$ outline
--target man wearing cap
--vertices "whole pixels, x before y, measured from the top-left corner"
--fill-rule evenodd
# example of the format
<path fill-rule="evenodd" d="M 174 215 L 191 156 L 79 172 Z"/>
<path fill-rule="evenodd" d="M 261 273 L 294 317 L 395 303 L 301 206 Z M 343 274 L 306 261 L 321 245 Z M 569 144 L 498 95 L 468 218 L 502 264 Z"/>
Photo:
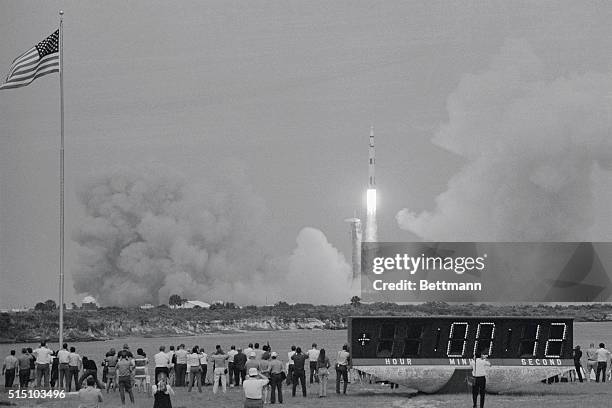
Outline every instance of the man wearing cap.
<path fill-rule="evenodd" d="M 248 360 L 245 364 L 245 369 L 248 374 L 249 369 L 251 368 L 255 368 L 259 371 L 259 362 L 256 358 L 256 353 L 253 351 L 251 351 L 248 357 Z"/>
<path fill-rule="evenodd" d="M 262 391 L 264 386 L 268 384 L 269 380 L 259 375 L 257 370 L 254 366 L 248 370 L 249 377 L 243 382 L 243 387 L 245 395 L 244 408 L 259 408 L 263 407 Z"/>
<path fill-rule="evenodd" d="M 133 354 L 130 350 L 129 346 L 127 343 L 123 345 L 123 349 L 118 353 L 118 358 L 121 358 L 122 355 L 124 355 L 129 359 L 133 359 Z"/>
<path fill-rule="evenodd" d="M 278 392 L 278 400 L 281 405 L 283 403 L 282 388 L 283 376 L 282 378 L 283 370 L 283 363 L 277 358 L 278 354 L 275 352 L 271 352 L 271 359 L 269 365 L 270 377 L 271 389 L 272 387 L 270 403 L 275 404 L 276 389 Z"/>

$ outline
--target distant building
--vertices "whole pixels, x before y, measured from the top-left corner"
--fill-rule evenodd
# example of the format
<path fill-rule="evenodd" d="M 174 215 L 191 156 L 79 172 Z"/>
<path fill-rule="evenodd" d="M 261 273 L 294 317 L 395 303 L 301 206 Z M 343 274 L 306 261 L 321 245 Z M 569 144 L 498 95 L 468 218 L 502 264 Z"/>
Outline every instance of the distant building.
<path fill-rule="evenodd" d="M 99 309 L 97 304 L 96 299 L 91 296 L 85 296 L 87 297 L 83 298 L 82 303 L 81 310 L 95 310 Z"/>
<path fill-rule="evenodd" d="M 142 306 L 141 304 L 140 309 L 151 309 L 155 307 L 155 306 L 149 303 L 143 305 Z"/>
<path fill-rule="evenodd" d="M 190 309 L 195 307 L 198 306 L 198 307 L 207 309 L 210 308 L 210 304 L 209 304 L 205 302 L 194 300 L 189 300 L 184 302 L 182 306 L 179 307 L 185 309 Z"/>

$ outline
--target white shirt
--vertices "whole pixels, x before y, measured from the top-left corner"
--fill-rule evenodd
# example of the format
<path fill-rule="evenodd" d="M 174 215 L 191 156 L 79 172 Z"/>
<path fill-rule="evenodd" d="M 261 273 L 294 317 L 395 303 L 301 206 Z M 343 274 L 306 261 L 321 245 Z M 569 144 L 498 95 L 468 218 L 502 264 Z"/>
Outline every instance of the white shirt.
<path fill-rule="evenodd" d="M 70 353 L 68 350 L 64 349 L 58 351 L 57 357 L 58 355 L 58 360 L 59 364 L 65 364 L 69 363 L 69 357 Z"/>
<path fill-rule="evenodd" d="M 597 362 L 607 362 L 607 361 L 610 356 L 610 351 L 604 348 L 600 348 L 596 350 Z"/>
<path fill-rule="evenodd" d="M 239 353 L 235 350 L 231 350 L 227 353 L 229 357 L 228 362 L 234 362 L 234 356 Z"/>
<path fill-rule="evenodd" d="M 307 355 L 308 353 L 308 357 L 311 362 L 315 362 L 318 358 L 320 353 L 320 350 L 314 348 L 309 350 L 308 349 Z"/>
<path fill-rule="evenodd" d="M 207 357 L 208 359 L 208 355 L 204 352 L 203 352 L 201 353 L 200 354 L 200 365 L 206 365 L 208 362 Z"/>
<path fill-rule="evenodd" d="M 191 353 L 187 355 L 187 365 L 190 367 L 199 367 L 200 363 L 200 355 L 197 353 Z"/>
<path fill-rule="evenodd" d="M 154 355 L 155 365 L 155 367 L 168 367 L 170 363 L 170 359 L 168 355 L 165 352 L 161 351 L 160 352 Z"/>
<path fill-rule="evenodd" d="M 347 351 L 343 350 L 340 350 L 337 355 L 337 363 L 344 366 L 348 365 L 348 359 L 350 355 Z"/>
<path fill-rule="evenodd" d="M 188 352 L 184 349 L 180 349 L 175 352 L 176 357 L 176 363 L 179 364 L 187 364 L 187 358 Z"/>
<path fill-rule="evenodd" d="M 262 388 L 268 384 L 269 380 L 249 377 L 250 378 L 245 379 L 242 386 L 245 394 L 245 397 L 249 399 L 262 399 Z"/>
<path fill-rule="evenodd" d="M 293 365 L 294 363 L 294 362 L 291 357 L 296 354 L 296 351 L 293 350 L 288 352 L 288 365 Z"/>
<path fill-rule="evenodd" d="M 39 347 L 33 351 L 33 353 L 36 357 L 36 363 L 39 364 L 48 364 L 52 362 L 53 358 L 52 354 L 52 350 L 51 350 L 46 347 Z"/>
<path fill-rule="evenodd" d="M 253 349 L 254 348 L 248 347 L 244 349 L 243 352 L 248 358 L 249 356 L 251 351 L 252 353 Z"/>
<path fill-rule="evenodd" d="M 81 356 L 79 354 L 72 352 L 70 352 L 68 358 L 69 365 L 74 367 L 78 367 L 81 360 Z"/>
<path fill-rule="evenodd" d="M 487 375 L 487 368 L 491 366 L 491 363 L 485 359 L 481 358 L 477 358 L 477 359 L 471 361 L 470 365 L 471 365 L 473 370 L 472 371 L 474 377 L 482 377 Z"/>

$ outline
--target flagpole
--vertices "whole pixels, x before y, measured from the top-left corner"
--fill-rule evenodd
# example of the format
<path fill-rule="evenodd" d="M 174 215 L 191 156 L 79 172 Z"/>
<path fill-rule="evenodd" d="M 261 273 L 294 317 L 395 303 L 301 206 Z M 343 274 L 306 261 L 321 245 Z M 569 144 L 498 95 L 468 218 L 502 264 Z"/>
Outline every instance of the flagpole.
<path fill-rule="evenodd" d="M 61 117 L 60 122 L 61 131 L 60 154 L 60 248 L 59 271 L 59 346 L 61 350 L 63 342 L 64 306 L 64 98 L 63 75 L 63 9 L 58 12 L 60 16 L 59 33 L 59 64 L 60 86 L 60 113 Z"/>

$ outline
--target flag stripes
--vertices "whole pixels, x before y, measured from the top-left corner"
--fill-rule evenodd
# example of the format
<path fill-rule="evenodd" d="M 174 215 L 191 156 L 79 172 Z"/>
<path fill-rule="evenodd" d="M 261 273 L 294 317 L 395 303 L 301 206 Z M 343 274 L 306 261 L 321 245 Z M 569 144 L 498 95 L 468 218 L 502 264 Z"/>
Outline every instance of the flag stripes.
<path fill-rule="evenodd" d="M 0 85 L 0 89 L 9 89 L 21 87 L 28 85 L 35 79 L 54 72 L 59 72 L 59 30 L 56 30 L 54 33 L 15 59 L 12 64 L 4 84 Z"/>

